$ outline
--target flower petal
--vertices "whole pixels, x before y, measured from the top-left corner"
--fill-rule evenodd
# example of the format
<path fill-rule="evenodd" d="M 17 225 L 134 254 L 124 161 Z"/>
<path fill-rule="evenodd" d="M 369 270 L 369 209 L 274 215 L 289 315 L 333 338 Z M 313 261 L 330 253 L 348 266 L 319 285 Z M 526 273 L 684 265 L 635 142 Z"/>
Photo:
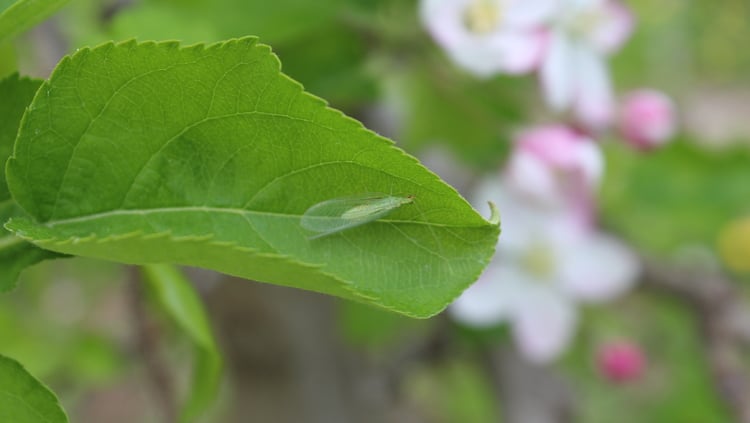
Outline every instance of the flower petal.
<path fill-rule="evenodd" d="M 574 90 L 574 72 L 577 72 L 572 61 L 571 62 L 573 46 L 569 38 L 564 34 L 559 31 L 554 31 L 550 36 L 547 53 L 542 62 L 540 74 L 541 83 L 546 102 L 549 106 L 557 111 L 561 111 L 569 107 L 573 100 Z"/>
<path fill-rule="evenodd" d="M 461 43 L 447 50 L 455 62 L 467 70 L 480 77 L 488 77 L 500 73 L 522 74 L 534 69 L 540 61 L 546 40 L 543 34 L 535 33 L 522 34 L 509 31 L 500 31 L 484 36 L 478 36 L 471 34 Z"/>
<path fill-rule="evenodd" d="M 449 48 L 460 44 L 465 40 L 467 31 L 462 19 L 463 13 L 470 0 L 422 0 L 420 3 L 420 17 L 422 22 L 436 41 L 445 48 Z"/>
<path fill-rule="evenodd" d="M 515 299 L 518 295 L 522 295 L 523 287 L 518 285 L 517 281 L 523 278 L 512 265 L 495 259 L 487 268 L 480 278 L 449 306 L 448 312 L 454 320 L 468 326 L 482 328 L 494 326 L 506 320 L 510 317 Z"/>
<path fill-rule="evenodd" d="M 576 70 L 575 82 L 575 112 L 582 123 L 595 130 L 601 130 L 609 124 L 613 116 L 614 102 L 610 78 L 606 63 L 603 57 L 580 43 L 573 50 L 574 61 Z"/>
<path fill-rule="evenodd" d="M 546 37 L 536 26 L 520 26 L 509 24 L 502 16 L 506 9 L 511 12 L 512 7 L 502 8 L 496 27 L 486 33 L 473 32 L 466 26 L 465 15 L 472 0 L 422 0 L 420 4 L 420 15 L 422 22 L 436 41 L 459 66 L 479 77 L 489 77 L 498 73 L 511 73 L 518 74 L 528 72 L 538 65 L 545 47 Z M 544 3 L 552 0 L 534 0 Z"/>
<path fill-rule="evenodd" d="M 519 299 L 512 321 L 514 338 L 522 354 L 529 360 L 536 363 L 547 363 L 561 354 L 569 344 L 574 333 L 577 317 L 575 306 L 569 299 L 551 287 L 536 285 L 534 290 L 528 290 L 523 297 Z"/>
<path fill-rule="evenodd" d="M 538 203 L 551 207 L 566 207 L 578 214 L 580 223 L 587 225 L 592 223 L 594 195 L 602 176 L 604 164 L 603 156 L 599 147 L 594 141 L 572 129 L 560 124 L 533 127 L 520 133 L 515 139 L 515 146 L 508 163 L 505 174 L 510 187 Z"/>
<path fill-rule="evenodd" d="M 574 298 L 587 301 L 603 301 L 612 299 L 620 295 L 631 287 L 637 280 L 639 269 L 639 263 L 635 254 L 615 238 L 601 234 L 595 233 L 584 237 L 574 245 L 569 246 L 558 252 L 562 268 L 560 269 L 561 287 Z"/>
<path fill-rule="evenodd" d="M 503 55 L 503 70 L 508 73 L 513 74 L 524 74 L 538 67 L 541 63 L 546 46 L 548 38 L 546 33 L 541 31 L 529 31 L 525 32 L 507 32 L 504 40 Z"/>
<path fill-rule="evenodd" d="M 560 5 L 560 0 L 507 0 L 503 9 L 503 20 L 505 24 L 514 27 L 526 28 L 539 26 L 548 22 L 554 15 Z"/>
<path fill-rule="evenodd" d="M 562 194 L 559 190 L 558 181 L 552 167 L 545 163 L 537 156 L 530 152 L 522 151 L 518 151 L 511 156 L 506 169 L 506 173 L 508 182 L 518 189 L 523 191 L 530 196 L 539 199 L 546 200 L 547 203 L 559 203 Z"/>
<path fill-rule="evenodd" d="M 549 223 L 554 221 L 555 211 L 549 209 L 546 204 L 540 203 L 523 191 L 512 185 L 498 175 L 479 184 L 472 198 L 472 202 L 477 208 L 485 205 L 489 200 L 497 205 L 500 212 L 503 227 L 497 248 L 497 256 L 510 255 L 529 248 L 539 236 L 543 236 L 549 232 Z"/>
<path fill-rule="evenodd" d="M 608 0 L 565 0 L 566 5 L 568 9 L 572 11 L 571 13 L 579 13 L 594 9 L 599 7 L 603 3 Z"/>
<path fill-rule="evenodd" d="M 628 8 L 618 1 L 609 0 L 600 6 L 600 11 L 601 17 L 598 21 L 598 23 L 591 31 L 588 38 L 599 52 L 603 54 L 610 54 L 618 50 L 631 34 L 634 26 L 634 19 L 632 14 Z"/>

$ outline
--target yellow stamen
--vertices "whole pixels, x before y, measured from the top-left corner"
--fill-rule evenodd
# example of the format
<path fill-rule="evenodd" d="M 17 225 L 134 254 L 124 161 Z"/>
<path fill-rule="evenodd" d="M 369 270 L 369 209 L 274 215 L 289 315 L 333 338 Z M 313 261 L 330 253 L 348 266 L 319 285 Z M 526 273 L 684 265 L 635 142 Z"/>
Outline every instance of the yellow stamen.
<path fill-rule="evenodd" d="M 479 34 L 485 34 L 494 30 L 500 22 L 501 14 L 499 5 L 497 1 L 487 0 L 474 0 L 467 8 L 465 12 L 465 22 L 468 29 L 473 32 Z"/>
<path fill-rule="evenodd" d="M 525 253 L 522 259 L 522 267 L 531 274 L 541 279 L 548 279 L 554 274 L 555 268 L 555 258 L 551 249 L 543 245 L 535 245 Z"/>

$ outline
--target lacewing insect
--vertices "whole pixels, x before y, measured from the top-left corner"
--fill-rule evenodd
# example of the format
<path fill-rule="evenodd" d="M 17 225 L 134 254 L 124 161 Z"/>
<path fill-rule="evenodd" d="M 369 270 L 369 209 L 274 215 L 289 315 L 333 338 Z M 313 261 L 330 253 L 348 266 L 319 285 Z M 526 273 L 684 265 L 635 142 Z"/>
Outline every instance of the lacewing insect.
<path fill-rule="evenodd" d="M 372 194 L 356 196 L 337 198 L 318 203 L 310 207 L 303 215 L 300 223 L 303 229 L 318 233 L 309 239 L 315 239 L 368 223 L 383 217 L 403 205 L 413 202 L 414 196 L 401 197 Z"/>

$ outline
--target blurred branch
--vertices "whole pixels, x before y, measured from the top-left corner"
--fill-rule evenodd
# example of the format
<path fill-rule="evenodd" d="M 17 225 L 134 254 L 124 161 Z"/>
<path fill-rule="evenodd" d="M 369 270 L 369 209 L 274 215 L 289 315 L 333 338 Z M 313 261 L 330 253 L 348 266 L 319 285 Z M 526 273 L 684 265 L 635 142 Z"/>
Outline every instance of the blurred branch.
<path fill-rule="evenodd" d="M 100 6 L 99 20 L 102 25 L 107 25 L 111 24 L 116 15 L 122 11 L 132 6 L 136 3 L 139 3 L 135 0 L 111 0 L 107 2 L 103 2 Z"/>
<path fill-rule="evenodd" d="M 730 409 L 738 422 L 750 423 L 750 380 L 742 361 L 742 346 L 750 341 L 750 310 L 742 298 L 735 283 L 719 272 L 702 269 L 696 269 L 692 266 L 670 266 L 643 258 L 644 277 L 647 283 L 652 287 L 679 297 L 695 312 L 704 342 L 705 353 L 709 364 L 717 393 Z"/>
<path fill-rule="evenodd" d="M 160 330 L 155 321 L 150 318 L 145 305 L 143 283 L 141 272 L 137 266 L 129 266 L 128 271 L 131 304 L 135 332 L 135 340 L 138 351 L 144 363 L 159 405 L 164 415 L 164 421 L 168 423 L 178 423 L 178 410 L 176 404 L 174 385 L 166 364 L 159 353 Z"/>
<path fill-rule="evenodd" d="M 574 421 L 575 409 L 575 401 L 567 382 L 550 367 L 533 365 L 524 360 L 512 347 L 497 347 L 487 351 L 486 364 L 495 384 L 502 405 L 503 421 L 509 423 L 565 423 Z"/>
<path fill-rule="evenodd" d="M 574 397 L 566 380 L 554 371 L 554 367 L 533 365 L 523 359 L 511 346 L 496 345 L 483 350 L 481 354 L 482 364 L 488 375 L 501 406 L 503 422 L 510 423 L 565 423 L 573 421 L 576 406 Z M 452 355 L 458 352 L 455 331 L 446 313 L 434 317 L 437 322 L 431 331 L 395 354 L 385 372 L 392 392 L 398 393 L 404 376 L 412 366 L 428 363 L 434 364 L 450 359 Z"/>

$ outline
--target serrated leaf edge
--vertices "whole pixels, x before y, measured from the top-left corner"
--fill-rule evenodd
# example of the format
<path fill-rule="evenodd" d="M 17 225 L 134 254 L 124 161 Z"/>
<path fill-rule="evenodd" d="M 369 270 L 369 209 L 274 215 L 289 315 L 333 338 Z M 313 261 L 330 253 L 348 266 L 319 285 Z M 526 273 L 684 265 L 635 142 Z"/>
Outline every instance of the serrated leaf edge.
<path fill-rule="evenodd" d="M 282 63 L 270 46 L 260 43 L 258 37 L 254 36 L 240 37 L 209 44 L 200 43 L 184 46 L 180 45 L 179 41 L 147 41 L 139 42 L 135 39 L 131 39 L 120 42 L 109 41 L 98 45 L 92 48 L 88 47 L 81 48 L 71 55 L 65 56 L 53 71 L 49 79 L 44 81 L 37 91 L 31 103 L 35 103 L 38 97 L 43 95 L 44 89 L 49 88 L 49 82 L 72 61 L 101 49 L 116 48 L 137 48 L 141 47 L 164 48 L 171 50 L 184 50 L 207 51 L 218 50 L 229 44 L 244 42 L 249 42 L 248 48 L 258 48 L 265 51 L 275 62 L 278 74 L 292 84 L 297 90 L 298 95 L 306 96 L 322 106 L 326 111 L 335 113 L 338 117 L 352 125 L 359 131 L 367 134 L 390 147 L 390 150 L 399 154 L 416 167 L 424 171 L 432 178 L 432 182 L 439 182 L 445 186 L 470 209 L 473 210 L 471 206 L 455 188 L 441 180 L 439 176 L 421 163 L 418 159 L 396 146 L 395 142 L 367 128 L 360 122 L 337 109 L 330 107 L 329 103 L 324 99 L 306 91 L 302 84 L 283 73 Z M 19 126 L 19 130 L 25 127 L 27 114 L 24 114 Z M 477 215 L 481 217 L 485 224 L 495 226 L 494 222 L 490 222 L 474 210 Z M 16 155 L 17 142 L 9 160 L 14 160 Z M 17 204 L 22 208 L 28 213 L 22 204 Z M 13 189 L 9 187 L 12 193 Z"/>
<path fill-rule="evenodd" d="M 323 265 L 309 263 L 296 260 L 288 255 L 260 252 L 256 249 L 242 246 L 235 242 L 227 241 L 211 241 L 216 235 L 208 234 L 184 236 L 175 236 L 169 231 L 153 233 L 145 233 L 141 230 L 135 231 L 125 234 L 118 234 L 100 237 L 93 233 L 85 237 L 71 237 L 63 239 L 54 237 L 38 239 L 15 229 L 14 222 L 25 221 L 35 225 L 39 225 L 25 218 L 10 219 L 4 226 L 5 228 L 24 240 L 46 249 L 45 246 L 63 246 L 73 244 L 93 243 L 100 245 L 125 240 L 139 238 L 146 241 L 150 240 L 161 239 L 176 243 L 192 241 L 204 242 L 209 246 L 213 246 L 231 249 L 241 253 L 250 254 L 260 258 L 265 258 L 285 261 L 309 269 L 335 281 L 355 298 L 380 305 L 380 298 L 357 291 L 352 282 L 340 278 L 330 273 L 321 270 Z"/>
<path fill-rule="evenodd" d="M 72 61 L 100 49 L 113 48 L 128 48 L 147 47 L 184 50 L 208 51 L 217 50 L 232 43 L 249 42 L 248 48 L 262 48 L 276 63 L 278 74 L 294 85 L 298 91 L 298 95 L 306 96 L 355 127 L 357 131 L 364 132 L 380 142 L 386 144 L 395 153 L 399 154 L 412 164 L 429 175 L 433 182 L 441 183 L 465 205 L 484 221 L 483 225 L 467 225 L 463 227 L 478 227 L 487 226 L 494 227 L 499 235 L 499 222 L 491 217 L 489 221 L 479 214 L 455 188 L 441 180 L 438 175 L 425 166 L 417 159 L 396 146 L 394 142 L 365 127 L 362 123 L 329 106 L 327 101 L 304 90 L 303 85 L 283 73 L 281 62 L 270 46 L 260 43 L 258 37 L 248 36 L 209 44 L 201 43 L 183 46 L 177 41 L 147 41 L 139 42 L 134 39 L 117 42 L 108 42 L 92 47 L 81 48 L 71 55 L 65 56 L 56 67 L 49 79 L 44 81 L 37 91 L 31 104 L 49 87 L 49 82 Z M 255 250 L 231 242 L 215 241 L 213 245 L 232 248 L 265 257 L 284 260 L 310 268 L 342 284 L 342 287 L 355 297 L 376 304 L 380 307 L 416 318 L 428 318 L 438 313 L 459 296 L 466 288 L 461 289 L 435 313 L 427 315 L 418 315 L 383 304 L 380 298 L 354 291 L 352 282 L 343 280 L 326 272 L 320 271 L 320 266 L 297 261 L 283 254 L 259 253 Z M 36 240 L 18 233 L 9 227 L 12 219 L 4 226 L 19 236 L 43 248 L 39 243 L 54 243 L 58 245 L 84 242 L 97 239 L 95 234 L 85 238 L 72 237 L 64 240 L 54 238 L 47 240 Z M 98 243 L 105 243 L 123 236 L 138 236 L 138 231 L 128 234 L 111 236 L 99 239 Z M 141 235 L 146 240 L 150 236 L 172 236 L 169 232 Z M 23 115 L 19 128 L 24 128 L 28 114 Z M 494 250 L 482 261 L 487 264 L 494 254 Z M 15 159 L 18 143 L 16 143 L 10 161 Z M 475 281 L 484 269 L 480 269 L 471 279 Z M 53 225 L 59 221 L 51 220 L 43 223 Z M 22 205 L 17 204 L 32 216 Z M 193 237 L 182 237 L 183 241 Z M 171 237 L 178 243 L 179 238 Z M 115 212 L 119 210 L 110 210 L 105 212 Z M 13 188 L 9 187 L 12 195 Z"/>

